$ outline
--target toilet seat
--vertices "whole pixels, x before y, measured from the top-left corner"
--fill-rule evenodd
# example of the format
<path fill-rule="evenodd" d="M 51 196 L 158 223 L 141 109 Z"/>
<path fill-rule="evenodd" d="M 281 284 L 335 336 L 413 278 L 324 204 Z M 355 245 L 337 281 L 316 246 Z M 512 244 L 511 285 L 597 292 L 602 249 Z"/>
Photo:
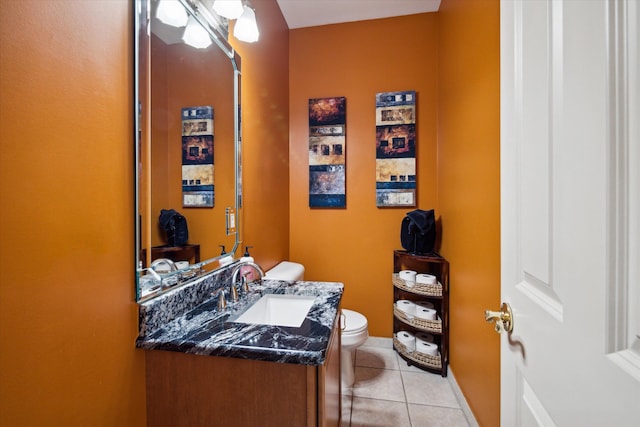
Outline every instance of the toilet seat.
<path fill-rule="evenodd" d="M 368 326 L 368 323 L 366 317 L 360 313 L 350 310 L 346 309 L 342 309 L 341 322 L 341 330 L 343 335 L 347 335 L 358 334 L 366 330 Z"/>

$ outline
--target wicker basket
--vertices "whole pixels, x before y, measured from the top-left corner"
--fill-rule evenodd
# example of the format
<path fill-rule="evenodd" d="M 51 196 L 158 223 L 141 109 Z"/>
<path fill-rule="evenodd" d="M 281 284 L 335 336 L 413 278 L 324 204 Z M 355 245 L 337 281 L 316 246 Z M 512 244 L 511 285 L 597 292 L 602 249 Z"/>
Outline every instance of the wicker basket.
<path fill-rule="evenodd" d="M 432 296 L 442 297 L 443 291 L 442 284 L 438 282 L 437 284 L 426 284 L 411 282 L 410 281 L 411 285 L 407 285 L 407 281 L 404 280 L 399 277 L 398 273 L 394 273 L 392 278 L 394 286 L 400 289 L 417 294 Z"/>
<path fill-rule="evenodd" d="M 417 351 L 409 352 L 404 344 L 403 344 L 394 336 L 393 340 L 394 346 L 396 350 L 409 359 L 419 364 L 427 366 L 434 369 L 442 369 L 442 364 L 440 355 L 436 356 L 429 355 L 418 352 Z"/>
<path fill-rule="evenodd" d="M 442 319 L 432 320 L 428 320 L 420 319 L 414 316 L 411 320 L 403 311 L 397 309 L 394 304 L 394 316 L 403 322 L 411 326 L 421 330 L 429 332 L 442 333 Z"/>

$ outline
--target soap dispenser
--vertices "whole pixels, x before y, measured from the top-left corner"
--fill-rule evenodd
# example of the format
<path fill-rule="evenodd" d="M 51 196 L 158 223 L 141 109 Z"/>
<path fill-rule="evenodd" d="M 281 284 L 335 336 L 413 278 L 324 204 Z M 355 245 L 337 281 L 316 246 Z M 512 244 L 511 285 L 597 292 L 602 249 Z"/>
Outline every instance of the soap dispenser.
<path fill-rule="evenodd" d="M 243 262 L 254 262 L 254 258 L 250 255 L 249 250 L 253 246 L 245 246 L 245 252 L 243 256 L 241 257 L 240 261 Z"/>
<path fill-rule="evenodd" d="M 233 260 L 232 256 L 226 252 L 225 247 L 224 245 L 218 245 L 221 247 L 221 251 L 219 260 L 219 264 L 222 266 L 230 264 Z"/>
<path fill-rule="evenodd" d="M 249 266 L 243 266 L 240 270 L 240 277 L 245 278 L 247 282 L 251 282 L 257 279 L 256 272 L 254 268 Z M 245 246 L 245 251 L 244 255 L 240 259 L 240 263 L 248 262 L 255 263 L 254 258 L 250 255 L 249 250 L 253 246 Z"/>

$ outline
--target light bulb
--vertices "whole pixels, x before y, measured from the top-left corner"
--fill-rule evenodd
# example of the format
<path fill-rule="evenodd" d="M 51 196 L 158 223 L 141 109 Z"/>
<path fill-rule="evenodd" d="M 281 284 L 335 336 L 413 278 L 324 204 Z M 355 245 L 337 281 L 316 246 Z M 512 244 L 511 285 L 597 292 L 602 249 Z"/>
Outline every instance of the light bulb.
<path fill-rule="evenodd" d="M 259 32 L 255 16 L 255 11 L 251 8 L 245 5 L 244 11 L 236 23 L 234 29 L 234 36 L 239 40 L 246 42 L 256 42 L 259 38 Z"/>
<path fill-rule="evenodd" d="M 236 19 L 240 17 L 243 13 L 243 9 L 242 0 L 215 0 L 213 4 L 213 10 L 219 15 L 226 18 L 231 19 Z"/>
<path fill-rule="evenodd" d="M 182 5 L 176 0 L 160 0 L 156 12 L 156 18 L 165 24 L 177 27 L 184 27 L 188 21 L 188 16 L 186 11 Z"/>
<path fill-rule="evenodd" d="M 193 16 L 190 16 L 183 35 L 182 40 L 186 43 L 196 48 L 202 49 L 206 48 L 212 44 L 212 42 L 208 32 L 200 25 Z"/>

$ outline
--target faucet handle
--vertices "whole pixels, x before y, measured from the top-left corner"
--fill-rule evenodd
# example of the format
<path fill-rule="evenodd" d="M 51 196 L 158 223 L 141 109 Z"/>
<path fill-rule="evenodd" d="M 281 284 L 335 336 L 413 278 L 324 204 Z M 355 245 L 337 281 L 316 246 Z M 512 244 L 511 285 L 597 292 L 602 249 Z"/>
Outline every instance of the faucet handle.
<path fill-rule="evenodd" d="M 227 303 L 225 297 L 223 289 L 218 292 L 219 299 L 218 297 L 218 309 L 222 310 L 226 308 L 227 307 Z"/>
<path fill-rule="evenodd" d="M 250 272 L 246 272 L 241 278 L 242 289 L 244 292 L 248 292 L 249 290 L 248 281 L 249 283 L 248 277 L 250 274 Z"/>
<path fill-rule="evenodd" d="M 238 296 L 238 291 L 236 286 L 234 285 L 236 284 L 231 284 L 231 300 L 234 302 L 238 302 L 239 297 Z"/>

